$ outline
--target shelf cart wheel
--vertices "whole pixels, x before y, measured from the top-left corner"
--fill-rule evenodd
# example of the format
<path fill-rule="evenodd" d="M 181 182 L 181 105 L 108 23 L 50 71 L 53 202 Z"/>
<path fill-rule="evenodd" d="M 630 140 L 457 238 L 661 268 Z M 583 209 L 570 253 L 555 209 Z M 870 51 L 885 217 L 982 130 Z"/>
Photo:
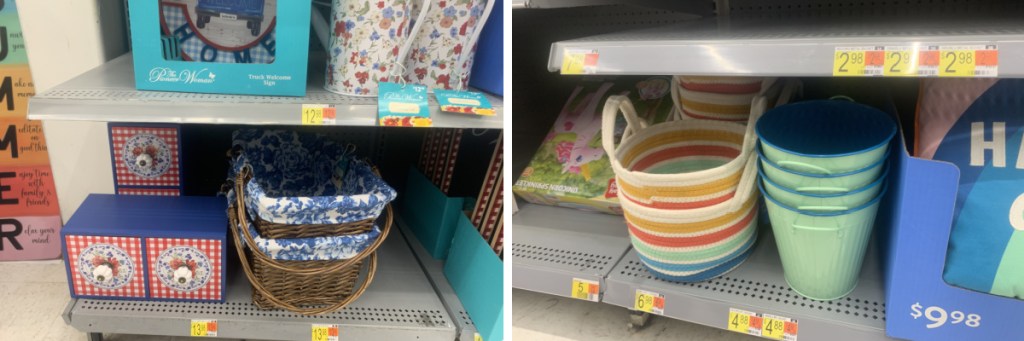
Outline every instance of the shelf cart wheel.
<path fill-rule="evenodd" d="M 103 339 L 103 334 L 101 333 L 88 333 L 88 340 L 91 341 L 102 341 Z"/>
<path fill-rule="evenodd" d="M 251 32 L 253 36 L 259 36 L 260 32 L 261 32 L 261 28 L 258 23 L 252 22 L 251 21 L 253 27 L 251 28 Z"/>
<path fill-rule="evenodd" d="M 649 313 L 638 311 L 630 311 L 629 321 L 627 325 L 631 331 L 637 331 L 645 327 L 649 321 L 651 316 Z"/>
<path fill-rule="evenodd" d="M 210 17 L 208 16 L 199 16 L 198 21 L 197 19 L 196 25 L 198 28 L 203 29 L 208 21 L 209 23 Z"/>
<path fill-rule="evenodd" d="M 252 29 L 254 25 L 254 22 L 252 21 L 246 21 L 246 26 L 248 29 Z"/>

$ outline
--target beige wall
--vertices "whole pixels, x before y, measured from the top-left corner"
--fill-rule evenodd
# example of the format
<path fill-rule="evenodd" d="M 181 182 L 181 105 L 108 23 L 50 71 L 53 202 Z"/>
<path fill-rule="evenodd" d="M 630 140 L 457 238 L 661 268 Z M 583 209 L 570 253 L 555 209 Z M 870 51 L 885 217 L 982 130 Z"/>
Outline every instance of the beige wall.
<path fill-rule="evenodd" d="M 123 10 L 119 0 L 20 0 L 17 4 L 28 51 L 28 57 L 38 94 L 124 53 L 127 49 Z M 89 193 L 113 193 L 113 183 L 105 122 L 45 121 L 44 127 L 61 210 L 65 222 Z"/>

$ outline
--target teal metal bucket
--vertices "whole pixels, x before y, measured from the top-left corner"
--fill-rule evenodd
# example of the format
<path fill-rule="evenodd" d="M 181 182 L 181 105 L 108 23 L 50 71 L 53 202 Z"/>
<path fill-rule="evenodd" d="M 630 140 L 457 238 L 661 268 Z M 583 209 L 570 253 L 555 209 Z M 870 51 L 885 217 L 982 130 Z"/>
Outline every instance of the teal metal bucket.
<path fill-rule="evenodd" d="M 836 210 L 826 207 L 810 210 L 802 210 L 784 205 L 769 195 L 765 195 L 768 212 L 783 267 L 784 277 L 792 289 L 801 295 L 812 299 L 825 301 L 841 298 L 853 291 L 856 286 L 880 201 L 884 194 L 885 188 L 882 193 L 864 205 L 846 210 Z"/>
<path fill-rule="evenodd" d="M 829 175 L 816 174 L 786 169 L 765 158 L 760 149 L 756 148 L 758 153 L 761 169 L 765 176 L 781 186 L 801 192 L 813 192 L 846 193 L 865 187 L 880 178 L 888 160 L 888 152 L 879 161 L 864 168 L 844 173 Z"/>
<path fill-rule="evenodd" d="M 887 177 L 888 169 L 884 170 L 883 174 L 873 182 L 863 187 L 846 192 L 836 192 L 831 188 L 825 187 L 821 188 L 805 187 L 802 192 L 788 188 L 777 183 L 767 176 L 759 168 L 759 173 L 765 194 L 785 205 L 798 208 L 809 206 L 816 206 L 839 207 L 845 209 L 857 207 L 867 203 L 880 194 L 883 183 Z"/>
<path fill-rule="evenodd" d="M 889 143 L 898 130 L 895 122 L 886 112 L 864 105 L 847 101 L 817 100 L 788 104 L 768 111 L 757 121 L 756 130 L 765 158 L 784 168 L 809 173 L 826 175 L 844 173 L 864 168 L 884 158 L 888 151 Z"/>

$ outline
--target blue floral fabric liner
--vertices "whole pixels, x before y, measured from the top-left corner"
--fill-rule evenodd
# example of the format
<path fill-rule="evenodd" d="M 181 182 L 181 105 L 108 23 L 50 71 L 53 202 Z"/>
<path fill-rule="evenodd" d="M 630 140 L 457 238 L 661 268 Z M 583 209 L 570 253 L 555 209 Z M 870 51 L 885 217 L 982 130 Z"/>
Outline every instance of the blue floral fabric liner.
<path fill-rule="evenodd" d="M 241 147 L 242 153 L 234 162 L 231 177 L 247 165 L 253 170 L 253 179 L 246 184 L 244 192 L 248 213 L 265 221 L 284 224 L 338 224 L 354 222 L 378 217 L 388 203 L 396 197 L 396 192 L 376 174 L 368 163 L 351 156 L 346 148 L 318 134 L 301 134 L 289 131 L 247 129 L 236 131 L 233 137 L 235 147 Z"/>
<path fill-rule="evenodd" d="M 275 260 L 296 260 L 300 261 L 331 260 L 345 260 L 354 257 L 375 241 L 379 237 L 381 232 L 379 226 L 375 225 L 371 231 L 362 234 L 339 236 L 300 238 L 288 238 L 274 239 L 261 237 L 254 228 L 251 221 L 246 217 L 248 224 L 248 229 L 254 240 L 258 250 Z M 239 233 L 243 233 L 241 224 L 238 224 Z"/>

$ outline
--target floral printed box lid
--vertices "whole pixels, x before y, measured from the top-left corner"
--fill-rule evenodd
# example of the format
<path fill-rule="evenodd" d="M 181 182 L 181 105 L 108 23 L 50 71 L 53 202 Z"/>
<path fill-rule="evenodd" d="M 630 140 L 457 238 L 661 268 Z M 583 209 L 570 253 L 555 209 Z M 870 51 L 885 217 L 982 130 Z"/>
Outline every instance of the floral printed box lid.
<path fill-rule="evenodd" d="M 222 301 L 224 297 L 223 279 L 226 271 L 227 227 L 226 204 L 223 198 L 187 196 L 134 196 L 91 194 L 82 204 L 61 231 L 70 292 L 73 297 L 191 301 Z"/>

